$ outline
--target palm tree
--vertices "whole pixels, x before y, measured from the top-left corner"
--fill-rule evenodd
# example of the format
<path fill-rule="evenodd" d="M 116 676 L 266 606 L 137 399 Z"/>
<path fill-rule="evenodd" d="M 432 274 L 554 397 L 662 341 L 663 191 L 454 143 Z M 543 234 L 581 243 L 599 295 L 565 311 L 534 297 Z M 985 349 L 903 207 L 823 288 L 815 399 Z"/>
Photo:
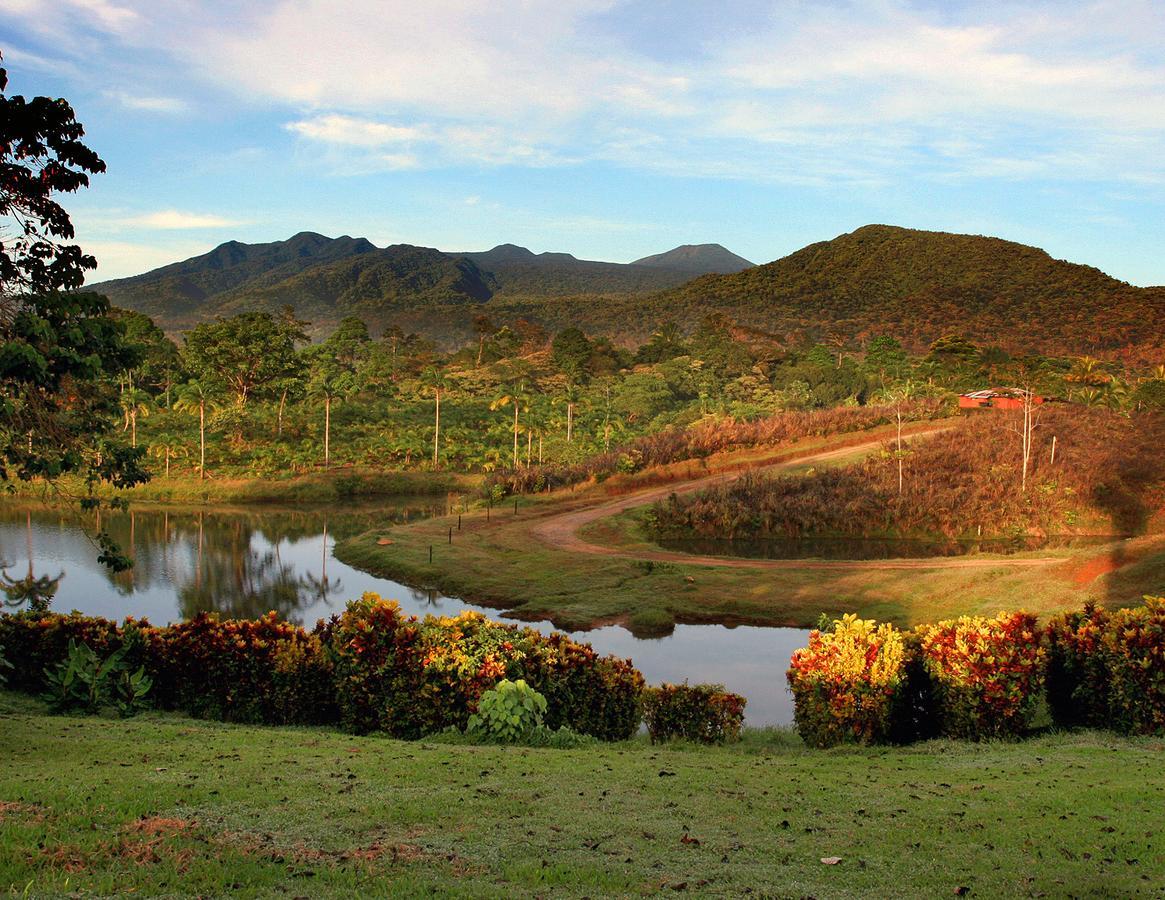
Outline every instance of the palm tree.
<path fill-rule="evenodd" d="M 560 403 L 566 405 L 566 416 L 567 444 L 572 443 L 573 433 L 574 411 L 581 397 L 581 391 L 579 385 L 571 379 L 566 384 L 561 396 L 556 398 L 552 402 L 556 405 Z"/>
<path fill-rule="evenodd" d="M 493 411 L 509 406 L 513 406 L 514 413 L 513 424 L 513 455 L 512 460 L 513 468 L 517 470 L 519 463 L 519 455 L 518 444 L 520 431 L 519 412 L 528 412 L 530 407 L 530 383 L 528 378 L 522 377 L 512 383 L 509 393 L 496 398 L 488 408 Z"/>
<path fill-rule="evenodd" d="M 185 445 L 175 443 L 172 439 L 168 438 L 161 443 L 150 445 L 149 452 L 151 456 L 164 460 L 164 477 L 168 478 L 170 474 L 170 460 L 184 457 L 189 454 Z"/>
<path fill-rule="evenodd" d="M 136 435 L 136 429 L 138 417 L 145 417 L 149 415 L 150 408 L 148 403 L 149 397 L 145 392 L 131 386 L 121 392 L 120 399 L 120 406 L 124 416 L 125 423 L 123 430 L 131 430 L 131 446 L 136 448 L 137 444 Z"/>
<path fill-rule="evenodd" d="M 441 371 L 435 367 L 431 366 L 422 374 L 422 386 L 433 393 L 435 400 L 435 410 L 433 448 L 433 465 L 436 470 L 439 464 L 440 412 L 441 393 L 449 389 L 450 385 L 449 378 Z"/>
<path fill-rule="evenodd" d="M 199 419 L 200 453 L 199 472 L 200 481 L 205 478 L 205 453 L 206 449 L 205 430 L 205 421 L 208 408 L 212 410 L 218 406 L 212 390 L 207 382 L 195 379 L 182 386 L 179 390 L 177 399 L 173 408 L 182 412 L 197 412 Z"/>

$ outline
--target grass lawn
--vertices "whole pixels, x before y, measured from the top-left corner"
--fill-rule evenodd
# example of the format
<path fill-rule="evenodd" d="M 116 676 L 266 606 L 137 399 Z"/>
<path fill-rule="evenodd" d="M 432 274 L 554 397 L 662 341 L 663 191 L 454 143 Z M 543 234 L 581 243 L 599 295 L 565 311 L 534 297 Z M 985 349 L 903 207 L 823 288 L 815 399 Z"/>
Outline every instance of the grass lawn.
<path fill-rule="evenodd" d="M 378 895 L 561 896 L 707 895 L 937 897 L 968 889 L 971 896 L 1159 896 L 1165 889 L 1165 834 L 1159 822 L 1165 803 L 1165 747 L 1159 739 L 1123 739 L 1097 733 L 1041 736 L 1019 744 L 929 742 L 909 748 L 809 751 L 786 731 L 750 731 L 741 744 L 724 748 L 649 745 L 643 740 L 571 751 L 404 742 L 320 730 L 233 726 L 156 713 L 129 720 L 52 717 L 34 700 L 0 692 L 0 890 L 30 896 L 97 894 L 280 896 Z"/>
<path fill-rule="evenodd" d="M 413 495 L 430 495 L 475 491 L 480 483 L 480 476 L 448 472 L 358 469 L 349 467 L 279 478 L 214 475 L 204 480 L 188 475 L 168 477 L 157 475 L 149 482 L 129 490 L 114 491 L 109 485 L 101 484 L 94 489 L 99 496 L 123 496 L 131 502 L 220 503 L 271 502 L 299 502 L 316 503 L 343 502 L 354 498 Z M 17 496 L 41 499 L 58 497 L 57 493 L 49 494 L 42 482 L 25 483 L 15 482 Z M 60 497 L 80 497 L 85 495 L 86 487 L 80 479 L 64 478 L 59 481 Z"/>

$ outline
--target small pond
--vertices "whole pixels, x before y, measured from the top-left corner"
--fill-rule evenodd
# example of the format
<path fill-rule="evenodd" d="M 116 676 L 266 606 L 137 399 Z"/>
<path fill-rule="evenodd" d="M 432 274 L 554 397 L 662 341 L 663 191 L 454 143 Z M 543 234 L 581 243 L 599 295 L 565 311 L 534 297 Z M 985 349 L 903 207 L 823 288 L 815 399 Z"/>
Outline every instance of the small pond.
<path fill-rule="evenodd" d="M 334 541 L 390 521 L 400 522 L 444 512 L 445 498 L 430 501 L 407 498 L 349 507 L 343 511 L 274 507 L 175 509 L 136 507 L 127 513 L 82 514 L 74 510 L 0 506 L 0 557 L 9 578 L 20 579 L 30 573 L 61 579 L 52 606 L 59 611 L 73 610 L 119 620 L 130 615 L 162 624 L 214 610 L 227 617 L 255 617 L 274 609 L 281 617 L 307 626 L 342 609 L 346 601 L 370 590 L 397 601 L 409 614 L 454 614 L 472 608 L 498 620 L 505 614 L 432 592 L 418 591 L 344 565 L 330 555 Z M 680 625 L 668 636 L 642 640 L 618 625 L 570 634 L 599 651 L 631 658 L 649 681 L 718 682 L 748 698 L 747 720 L 750 725 L 790 724 L 793 704 L 784 684 L 790 654 L 808 640 L 802 629 Z M 98 564 L 92 537 L 100 524 L 134 560 L 133 570 L 114 574 Z M 549 622 L 529 623 L 545 633 L 553 629 Z"/>
<path fill-rule="evenodd" d="M 1102 545 L 1117 540 L 1119 536 L 1068 536 L 1061 536 L 963 540 L 949 539 L 913 539 L 812 536 L 797 538 L 733 539 L 700 538 L 660 539 L 657 544 L 668 550 L 706 556 L 740 557 L 758 559 L 876 560 L 953 557 L 982 554 L 1005 555 L 1027 552 Z"/>

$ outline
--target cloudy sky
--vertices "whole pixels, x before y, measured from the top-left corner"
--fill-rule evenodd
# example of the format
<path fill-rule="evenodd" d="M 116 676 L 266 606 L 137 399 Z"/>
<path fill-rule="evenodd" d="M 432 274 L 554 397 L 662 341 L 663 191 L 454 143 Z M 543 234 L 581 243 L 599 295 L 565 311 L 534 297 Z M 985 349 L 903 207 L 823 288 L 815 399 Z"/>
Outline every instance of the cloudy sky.
<path fill-rule="evenodd" d="M 209 249 L 223 240 L 276 241 L 303 229 L 458 250 L 484 249 L 505 241 L 597 259 L 626 261 L 682 243 L 719 242 L 759 263 L 872 222 L 999 236 L 1032 244 L 1137 284 L 1165 284 L 1165 4 L 1155 0 L 1075 2 L 797 2 L 749 0 L 476 0 L 0 0 L 0 40 L 13 94 L 65 96 L 110 170 L 68 203 L 83 244 L 102 262 L 97 278 L 131 274 Z"/>

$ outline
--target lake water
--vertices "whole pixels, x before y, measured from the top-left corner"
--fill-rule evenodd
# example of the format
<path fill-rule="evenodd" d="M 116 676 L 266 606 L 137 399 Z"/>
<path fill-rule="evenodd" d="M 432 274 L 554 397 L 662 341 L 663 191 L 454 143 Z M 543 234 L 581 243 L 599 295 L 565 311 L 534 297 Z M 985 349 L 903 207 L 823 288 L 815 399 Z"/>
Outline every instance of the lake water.
<path fill-rule="evenodd" d="M 407 613 L 453 615 L 472 608 L 498 620 L 505 614 L 432 592 L 418 591 L 343 564 L 330 555 L 334 541 L 384 524 L 386 520 L 402 522 L 444 511 L 444 498 L 433 502 L 412 498 L 355 506 L 342 512 L 269 506 L 191 510 L 137 507 L 127 513 L 80 513 L 75 510 L 0 506 L 0 559 L 10 580 L 27 576 L 31 557 L 34 576 L 62 577 L 51 607 L 59 612 L 73 610 L 119 620 L 131 615 L 159 625 L 214 610 L 226 617 L 252 618 L 274 609 L 281 617 L 307 626 L 342 610 L 346 602 L 369 590 L 398 601 Z M 645 640 L 616 625 L 570 635 L 600 651 L 630 658 L 650 682 L 717 682 L 748 698 L 747 720 L 750 725 L 791 724 L 792 702 L 784 677 L 792 652 L 808 642 L 805 629 L 680 625 L 668 636 Z M 128 572 L 112 573 L 96 562 L 98 551 L 91 538 L 100 526 L 109 532 L 135 563 Z M 554 629 L 549 622 L 527 623 L 545 633 Z"/>

